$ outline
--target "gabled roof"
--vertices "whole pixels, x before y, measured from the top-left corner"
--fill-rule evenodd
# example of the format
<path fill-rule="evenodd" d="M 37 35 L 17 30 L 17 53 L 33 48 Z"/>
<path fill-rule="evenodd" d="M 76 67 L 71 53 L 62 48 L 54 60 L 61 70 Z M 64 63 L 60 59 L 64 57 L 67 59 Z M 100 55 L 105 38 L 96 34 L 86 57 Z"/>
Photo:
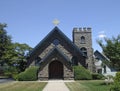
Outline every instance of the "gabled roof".
<path fill-rule="evenodd" d="M 52 60 L 50 59 L 55 58 L 57 60 L 58 58 L 60 62 L 61 61 L 63 64 L 64 62 L 66 66 L 70 68 L 71 67 L 71 63 L 70 59 L 66 56 L 65 56 L 63 52 L 56 47 L 55 47 L 50 51 L 49 52 L 40 62 L 41 65 L 42 63 L 41 67 L 42 65 L 42 69 L 48 62 L 51 62 L 48 60 Z M 60 61 L 60 59 L 61 59 L 61 60 Z"/>
<path fill-rule="evenodd" d="M 94 52 L 94 54 L 97 60 L 98 59 L 102 61 L 102 63 L 103 63 L 108 66 L 111 70 L 115 70 L 112 68 L 111 69 L 110 61 L 105 55 L 101 53 L 97 50 Z"/>
<path fill-rule="evenodd" d="M 67 62 L 71 62 L 69 58 L 66 56 L 65 55 L 63 52 L 56 47 L 55 47 L 50 51 L 49 51 L 47 55 L 43 58 L 41 62 L 44 61 L 49 57 L 55 56 L 53 57 L 58 56 L 59 56 L 59 55 L 64 58 Z"/>
<path fill-rule="evenodd" d="M 110 61 L 105 55 L 101 53 L 97 50 L 94 52 L 95 57 L 96 57 L 102 60 L 102 61 L 106 61 L 104 60 L 109 61 Z"/>
<path fill-rule="evenodd" d="M 45 46 L 46 43 L 45 43 L 50 37 L 54 37 L 54 35 L 56 35 L 61 36 L 64 40 L 65 38 L 66 42 L 74 48 L 76 48 L 74 49 L 80 53 L 80 54 L 84 56 L 84 55 L 76 45 L 74 44 L 73 43 L 61 30 L 57 27 L 55 27 L 52 31 L 48 33 L 48 34 L 43 40 L 39 42 L 37 46 L 31 51 L 30 55 L 33 55 L 40 47 Z"/>
<path fill-rule="evenodd" d="M 39 42 L 37 46 L 31 51 L 28 61 L 28 66 L 35 58 L 36 57 L 40 54 L 50 45 L 52 41 L 50 41 L 56 39 L 54 38 L 60 39 L 64 41 L 65 42 L 61 44 L 67 43 L 66 44 L 68 45 L 66 46 L 70 48 L 69 49 L 68 51 L 73 54 L 79 55 L 80 57 L 84 57 L 86 56 L 82 53 L 84 52 L 80 52 L 82 51 L 74 44 L 73 43 L 58 27 L 54 27 L 54 29 L 50 32 L 48 34 L 43 40 Z"/>

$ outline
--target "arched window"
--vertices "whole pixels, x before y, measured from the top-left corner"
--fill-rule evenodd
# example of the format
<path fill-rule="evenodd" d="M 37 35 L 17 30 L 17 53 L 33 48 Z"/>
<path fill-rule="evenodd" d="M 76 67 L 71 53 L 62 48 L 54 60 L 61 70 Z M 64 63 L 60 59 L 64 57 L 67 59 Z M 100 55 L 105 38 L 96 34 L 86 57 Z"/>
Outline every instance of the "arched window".
<path fill-rule="evenodd" d="M 87 50 L 84 46 L 83 48 L 82 46 L 81 50 L 87 57 Z"/>
<path fill-rule="evenodd" d="M 80 42 L 80 43 L 84 44 L 85 42 L 85 38 L 86 37 L 82 36 Z"/>

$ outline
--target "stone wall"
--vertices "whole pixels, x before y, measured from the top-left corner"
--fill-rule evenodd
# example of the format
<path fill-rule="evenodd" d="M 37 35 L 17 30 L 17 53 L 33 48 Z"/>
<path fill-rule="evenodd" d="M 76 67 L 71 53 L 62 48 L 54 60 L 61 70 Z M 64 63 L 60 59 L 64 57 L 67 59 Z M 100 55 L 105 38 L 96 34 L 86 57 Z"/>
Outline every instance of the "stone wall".
<path fill-rule="evenodd" d="M 72 58 L 72 54 L 63 47 L 65 46 L 63 46 L 61 44 L 57 45 L 57 46 L 60 51 L 63 51 L 61 52 L 71 60 Z M 38 56 L 41 58 L 41 59 L 45 57 L 50 51 L 51 50 L 56 46 L 52 43 Z"/>
<path fill-rule="evenodd" d="M 74 80 L 74 74 L 73 70 L 68 69 L 64 64 L 64 80 Z"/>
<path fill-rule="evenodd" d="M 38 79 L 41 80 L 48 80 L 49 78 L 49 74 L 48 70 L 49 72 L 48 68 L 49 64 L 47 64 L 44 68 L 39 70 L 38 75 Z"/>
<path fill-rule="evenodd" d="M 70 59 L 72 59 L 72 54 L 65 49 L 64 46 L 63 46 L 59 44 L 58 47 L 61 51 L 62 49 L 62 51 L 64 54 L 65 55 Z"/>
<path fill-rule="evenodd" d="M 39 56 L 41 58 L 43 58 L 46 54 L 47 56 L 48 52 L 54 48 L 54 45 L 51 43 Z"/>

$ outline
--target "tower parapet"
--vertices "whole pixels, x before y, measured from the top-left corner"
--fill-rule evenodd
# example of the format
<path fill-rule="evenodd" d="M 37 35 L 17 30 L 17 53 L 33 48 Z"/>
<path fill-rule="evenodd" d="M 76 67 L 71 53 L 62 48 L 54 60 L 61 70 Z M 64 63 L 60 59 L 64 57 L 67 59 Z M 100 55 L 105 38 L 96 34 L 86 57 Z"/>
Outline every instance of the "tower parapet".
<path fill-rule="evenodd" d="M 80 28 L 82 27 L 78 28 L 75 28 L 77 27 L 73 28 L 73 32 L 91 32 L 92 29 L 90 27 L 86 27 Z"/>

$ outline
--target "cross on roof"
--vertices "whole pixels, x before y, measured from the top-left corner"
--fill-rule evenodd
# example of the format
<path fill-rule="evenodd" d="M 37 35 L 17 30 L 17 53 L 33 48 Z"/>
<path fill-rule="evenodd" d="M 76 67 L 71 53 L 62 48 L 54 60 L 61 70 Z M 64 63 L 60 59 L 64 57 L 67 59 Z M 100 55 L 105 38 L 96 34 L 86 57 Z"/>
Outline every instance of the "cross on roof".
<path fill-rule="evenodd" d="M 55 19 L 54 21 L 53 19 L 53 24 L 56 26 L 61 22 L 57 19 Z"/>

